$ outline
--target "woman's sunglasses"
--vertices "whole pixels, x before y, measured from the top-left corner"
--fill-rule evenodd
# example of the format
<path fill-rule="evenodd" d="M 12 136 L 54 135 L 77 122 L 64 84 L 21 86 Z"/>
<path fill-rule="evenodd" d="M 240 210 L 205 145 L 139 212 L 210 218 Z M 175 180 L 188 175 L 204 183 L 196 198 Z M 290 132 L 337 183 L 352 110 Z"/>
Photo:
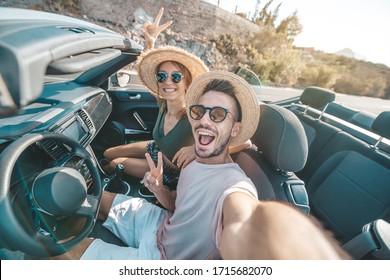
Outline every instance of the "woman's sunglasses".
<path fill-rule="evenodd" d="M 155 75 L 155 76 L 158 83 L 163 83 L 167 80 L 168 76 L 168 74 L 164 72 L 160 72 Z M 182 74 L 178 73 L 173 73 L 170 75 L 173 83 L 178 83 L 185 77 Z"/>
<path fill-rule="evenodd" d="M 224 120 L 229 112 L 229 110 L 222 107 L 217 107 L 219 106 L 213 107 L 205 107 L 202 105 L 191 105 L 189 109 L 191 118 L 195 120 L 200 120 L 205 114 L 208 109 L 209 111 L 209 116 L 212 121 L 216 123 L 221 123 L 219 122 L 225 121 Z"/>

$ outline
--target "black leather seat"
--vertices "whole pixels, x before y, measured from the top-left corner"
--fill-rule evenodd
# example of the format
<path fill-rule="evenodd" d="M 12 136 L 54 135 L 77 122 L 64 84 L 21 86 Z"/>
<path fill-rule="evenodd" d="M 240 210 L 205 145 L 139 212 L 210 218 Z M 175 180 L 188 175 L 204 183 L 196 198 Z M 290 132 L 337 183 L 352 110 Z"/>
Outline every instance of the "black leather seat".
<path fill-rule="evenodd" d="M 304 129 L 296 116 L 288 110 L 280 106 L 268 104 L 262 104 L 260 107 L 260 120 L 258 128 L 251 140 L 252 140 L 253 146 L 236 154 L 234 157 L 235 162 L 239 165 L 256 186 L 260 200 L 277 200 L 286 201 L 298 207 L 308 214 L 310 211 L 309 202 L 304 182 L 297 177 L 294 172 L 301 170 L 304 166 L 306 162 L 308 151 L 308 145 Z"/>
<path fill-rule="evenodd" d="M 335 100 L 335 94 L 333 91 L 318 87 L 312 86 L 305 88 L 300 97 L 300 102 L 303 104 L 319 110 L 324 110 L 329 103 Z"/>
<path fill-rule="evenodd" d="M 390 138 L 390 112 L 383 112 L 374 120 L 371 130 L 381 137 L 376 144 L 370 144 L 344 131 L 339 131 L 320 149 L 316 155 L 310 158 L 309 165 L 298 174 L 305 180 L 313 215 L 320 219 L 326 227 L 332 231 L 341 243 L 345 243 L 361 232 L 363 226 L 377 219 L 382 219 L 390 222 L 390 154 L 384 150 L 385 143 L 379 141 L 383 138 Z"/>
<path fill-rule="evenodd" d="M 317 136 L 318 131 L 317 131 L 316 127 L 321 118 L 322 113 L 326 111 L 328 107 L 335 99 L 335 93 L 332 91 L 323 88 L 311 86 L 306 88 L 302 93 L 300 97 L 300 104 L 294 104 L 288 108 L 295 114 L 300 120 L 305 130 L 308 141 L 309 147 Z M 313 116 L 309 108 L 319 110 L 321 114 Z M 321 137 L 325 136 L 326 137 L 331 136 L 331 132 L 330 132 L 320 136 Z"/>

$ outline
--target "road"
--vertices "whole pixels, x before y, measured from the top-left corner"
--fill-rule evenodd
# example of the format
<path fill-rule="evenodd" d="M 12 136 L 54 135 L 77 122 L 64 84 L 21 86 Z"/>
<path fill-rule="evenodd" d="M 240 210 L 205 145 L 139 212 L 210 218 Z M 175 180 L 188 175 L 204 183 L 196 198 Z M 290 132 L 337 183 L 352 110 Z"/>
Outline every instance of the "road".
<path fill-rule="evenodd" d="M 383 111 L 390 111 L 390 100 L 363 96 L 358 96 L 336 93 L 335 101 L 353 109 L 369 112 L 377 115 Z M 261 95 L 260 100 L 275 101 L 281 100 L 301 95 L 303 90 L 294 89 L 288 88 L 283 88 L 265 87 L 265 86 L 260 89 L 261 91 Z M 258 93 L 258 89 L 255 89 L 257 93 Z"/>
<path fill-rule="evenodd" d="M 343 105 L 351 108 L 357 110 L 364 111 L 372 113 L 376 115 L 383 111 L 390 111 L 390 100 L 363 96 L 358 96 L 336 93 L 336 97 L 335 101 Z M 303 90 L 288 88 L 283 88 L 269 87 L 265 86 L 259 87 L 254 86 L 256 93 L 260 100 L 271 101 L 276 101 L 286 99 L 293 97 L 300 96 Z M 131 72 L 132 76 L 131 81 L 132 84 L 142 84 L 135 72 Z"/>

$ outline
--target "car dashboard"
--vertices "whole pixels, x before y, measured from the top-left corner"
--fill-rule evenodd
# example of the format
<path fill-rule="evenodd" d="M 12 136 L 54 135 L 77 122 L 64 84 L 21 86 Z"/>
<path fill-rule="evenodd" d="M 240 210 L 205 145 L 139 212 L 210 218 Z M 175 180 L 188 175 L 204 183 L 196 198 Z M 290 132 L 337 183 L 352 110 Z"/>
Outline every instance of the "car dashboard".
<path fill-rule="evenodd" d="M 112 108 L 112 104 L 107 93 L 99 87 L 79 87 L 72 89 L 66 89 L 60 85 L 49 85 L 45 90 L 41 98 L 35 102 L 23 108 L 24 114 L 9 118 L 0 127 L 0 149 L 2 150 L 13 140 L 25 134 L 32 133 L 53 132 L 62 134 L 73 139 L 85 148 L 90 144 L 109 116 Z M 41 167 L 66 166 L 78 169 L 87 180 L 88 173 L 78 157 L 70 154 L 70 150 L 66 145 L 50 139 L 40 141 L 28 149 L 22 157 L 28 157 L 18 162 L 27 163 L 25 168 L 23 168 L 23 173 L 30 174 L 35 173 Z M 30 162 L 32 170 L 29 170 Z"/>
<path fill-rule="evenodd" d="M 84 147 L 93 156 L 92 148 L 88 147 L 111 113 L 112 103 L 107 93 L 100 88 L 87 86 L 69 89 L 69 85 L 56 84 L 45 87 L 43 96 L 35 102 L 23 108 L 23 114 L 5 119 L 0 126 L 0 153 L 16 139 L 26 134 L 52 132 L 61 134 L 73 139 Z M 30 191 L 38 175 L 45 169 L 56 167 L 66 167 L 76 169 L 85 179 L 88 193 L 93 193 L 93 180 L 83 157 L 74 153 L 72 149 L 63 143 L 52 139 L 44 139 L 28 147 L 19 157 L 12 172 L 9 193 L 15 212 L 19 215 L 18 219 L 24 222 L 25 227 L 30 229 L 38 227 L 31 212 L 31 206 L 26 198 L 26 194 Z M 40 231 L 44 234 L 56 228 L 56 220 L 51 224 L 49 219 L 45 227 L 41 226 Z"/>
<path fill-rule="evenodd" d="M 0 8 L 2 16 L 0 22 L 0 168 L 0 208 L 2 212 L 0 244 L 0 256 L 2 260 L 2 249 L 21 252 L 35 256 L 59 255 L 61 248 L 72 248 L 90 233 L 95 222 L 104 185 L 108 184 L 110 179 L 99 167 L 96 150 L 93 146 L 99 132 L 105 134 L 103 128 L 111 113 L 113 105 L 109 94 L 105 91 L 110 76 L 126 65 L 136 60 L 143 47 L 131 39 L 105 28 L 79 19 L 37 11 L 9 8 Z M 79 233 L 64 232 L 69 224 L 62 221 L 81 218 L 87 221 Z M 64 180 L 59 184 L 51 179 L 64 176 L 73 182 Z M 39 180 L 48 180 L 43 183 Z"/>

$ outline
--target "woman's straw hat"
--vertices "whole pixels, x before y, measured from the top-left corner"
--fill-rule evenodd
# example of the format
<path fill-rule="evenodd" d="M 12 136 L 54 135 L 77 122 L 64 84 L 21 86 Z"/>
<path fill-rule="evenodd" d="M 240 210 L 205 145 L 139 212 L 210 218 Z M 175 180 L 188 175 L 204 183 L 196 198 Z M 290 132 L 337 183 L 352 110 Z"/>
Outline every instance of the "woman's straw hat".
<path fill-rule="evenodd" d="M 238 145 L 244 143 L 253 136 L 258 126 L 260 115 L 259 102 L 253 89 L 244 79 L 233 73 L 225 71 L 210 71 L 210 72 L 203 74 L 193 81 L 187 91 L 186 98 L 186 103 L 187 113 L 189 116 L 189 107 L 197 103 L 199 99 L 203 94 L 205 87 L 213 80 L 225 80 L 229 82 L 233 85 L 235 94 L 241 108 L 241 121 L 242 125 L 241 132 L 236 137 L 232 138 L 230 145 Z"/>
<path fill-rule="evenodd" d="M 162 62 L 169 61 L 174 61 L 182 64 L 188 69 L 192 76 L 192 80 L 196 79 L 200 75 L 208 71 L 208 68 L 201 59 L 194 55 L 182 49 L 176 47 L 170 46 L 165 46 L 155 49 L 151 49 L 144 52 L 138 57 L 137 63 L 136 67 L 141 80 L 146 87 L 150 90 L 153 95 L 158 96 L 158 87 L 157 82 L 155 77 L 157 68 Z"/>

